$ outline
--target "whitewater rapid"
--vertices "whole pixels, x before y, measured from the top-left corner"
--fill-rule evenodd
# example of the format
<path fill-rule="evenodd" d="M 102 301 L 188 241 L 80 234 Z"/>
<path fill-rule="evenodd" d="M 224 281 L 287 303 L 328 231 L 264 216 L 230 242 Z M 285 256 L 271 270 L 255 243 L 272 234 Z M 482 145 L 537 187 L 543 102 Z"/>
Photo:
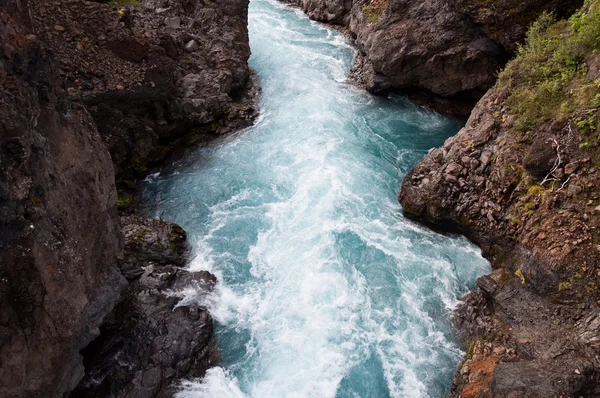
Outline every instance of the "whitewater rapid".
<path fill-rule="evenodd" d="M 187 230 L 195 252 L 190 270 L 209 270 L 220 279 L 215 293 L 206 298 L 191 290 L 182 293 L 185 303 L 194 302 L 208 307 L 216 321 L 217 336 L 223 359 L 221 366 L 211 369 L 204 380 L 189 380 L 182 384 L 178 397 L 274 397 L 444 397 L 453 373 L 463 354 L 449 322 L 450 310 L 489 267 L 477 248 L 463 238 L 438 235 L 403 218 L 396 196 L 402 177 L 428 149 L 439 145 L 460 128 L 460 123 L 414 106 L 402 97 L 377 98 L 344 82 L 355 52 L 341 34 L 311 21 L 299 11 L 285 7 L 272 0 L 251 0 L 249 22 L 252 55 L 249 64 L 258 72 L 262 89 L 261 116 L 254 126 L 199 150 L 170 173 L 149 178 L 144 189 L 148 214 L 177 222 Z"/>

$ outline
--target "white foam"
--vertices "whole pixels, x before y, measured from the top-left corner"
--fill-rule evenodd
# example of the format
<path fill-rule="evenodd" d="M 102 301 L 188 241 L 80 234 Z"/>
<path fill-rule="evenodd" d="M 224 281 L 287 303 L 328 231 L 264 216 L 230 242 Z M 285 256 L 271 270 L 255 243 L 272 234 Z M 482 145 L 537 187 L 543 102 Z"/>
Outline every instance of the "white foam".
<path fill-rule="evenodd" d="M 250 15 L 251 63 L 259 74 L 263 88 L 261 120 L 241 134 L 231 136 L 197 153 L 198 163 L 179 169 L 177 175 L 159 176 L 152 185 L 159 208 L 188 230 L 195 249 L 190 271 L 208 270 L 219 278 L 213 295 L 199 295 L 193 287 L 169 294 L 182 298 L 181 306 L 194 303 L 208 307 L 216 322 L 227 368 L 212 368 L 203 380 L 183 382 L 178 397 L 300 397 L 362 396 L 353 386 L 338 392 L 348 376 L 373 356 L 381 369 L 367 369 L 381 376 L 361 375 L 373 380 L 371 396 L 414 397 L 442 396 L 445 390 L 437 385 L 441 377 L 449 378 L 461 354 L 448 328 L 448 311 L 486 267 L 477 250 L 465 240 L 439 236 L 403 219 L 396 198 L 399 171 L 428 147 L 404 146 L 394 143 L 403 128 L 420 132 L 417 139 L 438 134 L 437 129 L 448 129 L 448 120 L 415 107 L 399 97 L 384 102 L 342 82 L 355 54 L 341 34 L 309 21 L 302 12 L 284 7 L 274 0 L 252 0 Z M 380 377 L 386 388 L 377 385 Z"/>

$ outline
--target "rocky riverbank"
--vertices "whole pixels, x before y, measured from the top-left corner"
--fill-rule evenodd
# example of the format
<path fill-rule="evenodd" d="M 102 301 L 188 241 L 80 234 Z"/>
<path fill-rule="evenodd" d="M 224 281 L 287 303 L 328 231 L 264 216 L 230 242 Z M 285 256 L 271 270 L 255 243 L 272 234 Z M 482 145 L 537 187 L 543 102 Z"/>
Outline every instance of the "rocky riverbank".
<path fill-rule="evenodd" d="M 415 101 L 429 106 L 444 113 L 467 116 L 475 104 L 495 82 L 496 74 L 514 54 L 518 43 L 522 41 L 528 27 L 543 10 L 552 10 L 559 15 L 568 15 L 581 5 L 580 1 L 561 2 L 552 0 L 500 1 L 495 2 L 466 0 L 457 1 L 439 0 L 414 1 L 408 0 L 294 0 L 289 2 L 298 5 L 314 20 L 335 24 L 345 27 L 355 41 L 359 54 L 351 71 L 350 79 L 372 92 L 399 91 L 408 95 Z"/>
<path fill-rule="evenodd" d="M 184 230 L 175 225 L 134 215 L 139 182 L 144 176 L 198 144 L 250 124 L 256 114 L 255 102 L 258 88 L 246 62 L 250 53 L 247 29 L 248 1 L 229 1 L 220 5 L 185 1 L 124 1 L 46 0 L 33 2 L 10 0 L 0 5 L 0 121 L 1 172 L 0 177 L 1 228 L 0 241 L 0 396 L 13 397 L 103 396 L 171 396 L 172 386 L 179 378 L 201 376 L 219 357 L 208 311 L 192 304 L 177 307 L 177 291 L 191 284 L 207 292 L 215 285 L 215 277 L 207 273 L 191 274 L 183 270 L 189 251 Z"/>
<path fill-rule="evenodd" d="M 404 179 L 399 196 L 405 214 L 446 230 L 464 233 L 480 246 L 494 268 L 493 274 L 478 279 L 479 290 L 468 297 L 455 314 L 457 326 L 470 345 L 467 356 L 458 371 L 453 392 L 457 396 L 563 397 L 598 396 L 600 383 L 600 144 L 598 137 L 599 61 L 596 51 L 600 34 L 600 8 L 594 0 L 568 20 L 554 23 L 551 15 L 545 14 L 532 26 L 525 46 L 501 74 L 498 83 L 478 103 L 464 128 L 441 147 L 431 151 Z"/>

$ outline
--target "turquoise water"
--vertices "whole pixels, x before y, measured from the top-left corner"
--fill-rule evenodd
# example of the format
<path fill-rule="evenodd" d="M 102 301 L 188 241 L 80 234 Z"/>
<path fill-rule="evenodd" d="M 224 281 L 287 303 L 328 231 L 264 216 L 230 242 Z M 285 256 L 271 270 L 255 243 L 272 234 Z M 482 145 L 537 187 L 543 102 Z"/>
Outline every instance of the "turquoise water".
<path fill-rule="evenodd" d="M 430 148 L 438 146 L 461 127 L 457 122 L 419 108 L 400 98 L 376 98 L 344 82 L 355 52 L 340 34 L 308 20 L 304 15 L 270 0 L 252 0 L 250 13 L 251 65 L 258 73 L 263 89 L 260 118 L 255 126 L 198 151 L 170 174 L 154 176 L 146 182 L 146 202 L 151 215 L 178 222 L 188 231 L 195 255 L 189 268 L 211 270 L 220 280 L 215 294 L 200 298 L 193 289 L 179 293 L 185 302 L 198 302 L 209 307 L 215 319 L 223 366 L 212 369 L 204 380 L 185 381 L 178 397 L 443 397 L 462 354 L 449 322 L 449 313 L 460 297 L 473 287 L 475 278 L 489 270 L 478 249 L 463 238 L 438 235 L 404 219 L 396 197 L 403 174 Z"/>

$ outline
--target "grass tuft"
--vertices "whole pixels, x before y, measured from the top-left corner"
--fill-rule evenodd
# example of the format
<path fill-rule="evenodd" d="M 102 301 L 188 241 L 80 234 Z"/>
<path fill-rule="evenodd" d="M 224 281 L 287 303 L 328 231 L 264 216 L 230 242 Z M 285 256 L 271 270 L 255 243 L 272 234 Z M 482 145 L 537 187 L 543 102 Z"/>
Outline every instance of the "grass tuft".
<path fill-rule="evenodd" d="M 545 12 L 532 25 L 527 35 L 525 44 L 519 48 L 516 56 L 499 75 L 499 85 L 508 89 L 510 93 L 505 102 L 515 118 L 516 128 L 523 133 L 529 132 L 542 124 L 558 117 L 565 117 L 579 111 L 597 108 L 600 103 L 600 83 L 589 80 L 586 76 L 588 69 L 586 58 L 600 50 L 600 9 L 596 0 L 592 3 L 588 0 L 582 9 L 576 13 L 567 21 L 556 21 L 551 13 Z M 596 126 L 590 122 L 585 127 L 589 130 L 595 130 Z"/>

